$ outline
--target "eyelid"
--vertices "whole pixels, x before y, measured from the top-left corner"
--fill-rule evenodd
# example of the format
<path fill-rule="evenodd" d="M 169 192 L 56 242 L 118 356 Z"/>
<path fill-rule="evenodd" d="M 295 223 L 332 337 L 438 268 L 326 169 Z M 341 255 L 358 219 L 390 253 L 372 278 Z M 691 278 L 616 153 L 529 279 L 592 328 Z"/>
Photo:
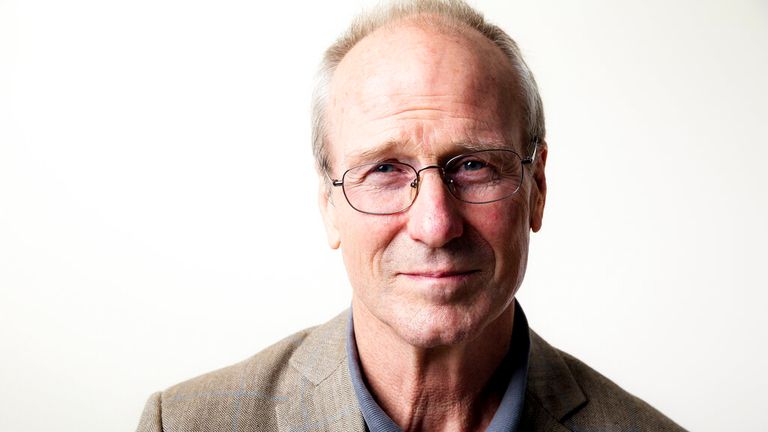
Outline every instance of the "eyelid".
<path fill-rule="evenodd" d="M 397 160 L 386 160 L 384 161 L 377 161 L 356 166 L 358 167 L 367 167 L 366 171 L 371 172 L 375 172 L 379 167 L 388 165 L 392 166 L 396 169 L 402 171 L 409 171 L 408 168 L 415 169 L 408 164 L 401 162 Z"/>
<path fill-rule="evenodd" d="M 382 159 L 372 163 L 377 164 L 384 164 L 399 163 L 403 163 L 403 162 L 395 158 L 386 158 L 388 159 Z"/>
<path fill-rule="evenodd" d="M 363 163 L 363 165 L 372 165 L 395 164 L 399 164 L 408 166 L 412 168 L 414 168 L 414 164 L 407 162 L 405 162 L 396 158 L 386 158 L 388 159 L 384 159 L 366 163 Z"/>
<path fill-rule="evenodd" d="M 443 166 L 447 168 L 454 167 L 458 166 L 467 161 L 481 161 L 485 162 L 485 159 L 476 155 L 474 151 L 470 153 L 462 154 L 455 155 L 450 158 L 442 163 Z M 448 165 L 450 162 L 450 166 Z"/>

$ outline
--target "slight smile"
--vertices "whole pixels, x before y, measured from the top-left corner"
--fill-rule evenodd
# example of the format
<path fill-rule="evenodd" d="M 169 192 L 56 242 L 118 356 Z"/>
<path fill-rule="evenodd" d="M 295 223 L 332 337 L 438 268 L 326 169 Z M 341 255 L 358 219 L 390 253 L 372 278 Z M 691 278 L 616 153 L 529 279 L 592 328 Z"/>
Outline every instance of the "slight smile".
<path fill-rule="evenodd" d="M 406 272 L 402 272 L 399 274 L 411 278 L 428 279 L 438 279 L 443 280 L 460 279 L 471 275 L 478 272 L 480 270 L 458 271 L 450 270 L 452 271 L 422 271 Z"/>

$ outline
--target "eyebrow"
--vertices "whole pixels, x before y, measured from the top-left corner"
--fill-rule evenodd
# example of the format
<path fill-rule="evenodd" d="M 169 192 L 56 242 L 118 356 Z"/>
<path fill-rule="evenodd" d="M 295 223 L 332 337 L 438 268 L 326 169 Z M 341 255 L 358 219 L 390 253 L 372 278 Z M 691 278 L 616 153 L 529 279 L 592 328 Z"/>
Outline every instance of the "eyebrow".
<path fill-rule="evenodd" d="M 414 147 L 411 141 L 388 140 L 382 144 L 351 152 L 347 158 L 347 161 L 353 166 L 366 163 L 380 161 L 397 154 L 405 154 L 409 153 L 409 147 Z"/>
<path fill-rule="evenodd" d="M 389 140 L 382 144 L 373 147 L 351 152 L 346 159 L 350 166 L 355 166 L 367 163 L 371 163 L 389 158 L 396 155 L 411 154 L 417 153 L 419 146 L 411 141 Z M 484 142 L 473 140 L 466 139 L 453 142 L 447 147 L 451 149 L 445 156 L 449 158 L 464 153 L 493 149 L 504 148 L 508 146 L 506 142 L 502 141 L 492 141 Z M 413 148 L 413 152 L 408 151 L 410 146 Z"/>

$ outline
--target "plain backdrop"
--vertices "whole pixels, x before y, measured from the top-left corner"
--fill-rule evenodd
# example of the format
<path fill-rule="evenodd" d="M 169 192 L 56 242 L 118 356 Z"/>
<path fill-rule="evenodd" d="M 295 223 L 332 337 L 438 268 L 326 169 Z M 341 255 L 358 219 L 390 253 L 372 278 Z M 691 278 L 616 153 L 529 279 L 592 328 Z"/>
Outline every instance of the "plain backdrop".
<path fill-rule="evenodd" d="M 310 155 L 309 102 L 315 68 L 323 52 L 367 1 L 292 2 L 143 0 L 0 0 L 0 431 L 77 431 L 134 430 L 147 395 L 180 381 L 241 360 L 293 332 L 331 318 L 350 303 L 350 291 L 339 253 L 328 249 L 316 204 L 317 184 Z M 547 119 L 549 193 L 542 232 L 533 235 L 527 276 L 519 295 L 532 327 L 551 343 L 581 359 L 694 431 L 764 430 L 768 356 L 766 249 L 768 210 L 768 3 L 763 0 L 598 1 L 476 1 L 472 3 L 517 39 L 541 87 Z"/>

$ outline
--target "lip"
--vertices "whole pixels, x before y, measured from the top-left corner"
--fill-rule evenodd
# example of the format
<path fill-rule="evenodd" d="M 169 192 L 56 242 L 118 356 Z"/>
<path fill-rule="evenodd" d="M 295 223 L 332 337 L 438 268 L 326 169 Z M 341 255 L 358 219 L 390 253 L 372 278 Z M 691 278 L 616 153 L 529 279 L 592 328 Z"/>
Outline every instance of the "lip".
<path fill-rule="evenodd" d="M 408 277 L 416 278 L 433 279 L 452 279 L 464 277 L 468 276 L 475 273 L 480 270 L 453 270 L 437 271 L 431 270 L 429 271 L 416 271 L 402 272 L 399 274 Z"/>

